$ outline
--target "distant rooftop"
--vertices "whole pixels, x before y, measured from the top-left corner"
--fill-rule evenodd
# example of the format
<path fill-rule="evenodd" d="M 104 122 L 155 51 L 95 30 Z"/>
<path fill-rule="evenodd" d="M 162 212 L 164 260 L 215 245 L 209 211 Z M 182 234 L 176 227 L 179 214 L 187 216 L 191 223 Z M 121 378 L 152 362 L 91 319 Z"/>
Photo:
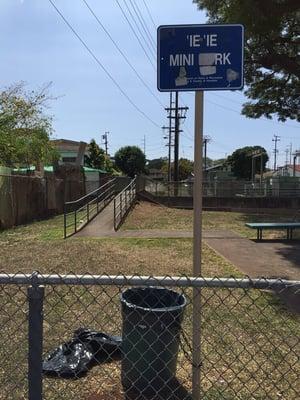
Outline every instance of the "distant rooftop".
<path fill-rule="evenodd" d="M 70 151 L 73 152 L 77 152 L 81 143 L 83 143 L 86 145 L 86 149 L 85 153 L 87 154 L 88 148 L 87 143 L 83 142 L 66 139 L 55 139 L 50 141 L 53 143 L 57 150 L 62 152 L 66 152 Z"/>

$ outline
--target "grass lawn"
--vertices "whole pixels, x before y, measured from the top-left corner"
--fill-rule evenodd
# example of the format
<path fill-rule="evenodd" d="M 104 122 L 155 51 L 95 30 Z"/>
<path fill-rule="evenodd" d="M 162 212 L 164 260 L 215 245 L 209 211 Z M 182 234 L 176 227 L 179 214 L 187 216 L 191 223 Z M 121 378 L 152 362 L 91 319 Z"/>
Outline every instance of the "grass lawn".
<path fill-rule="evenodd" d="M 45 221 L 37 222 L 0 233 L 0 270 L 11 273 L 19 271 L 29 273 L 36 270 L 42 273 L 62 273 L 73 272 L 78 274 L 87 272 L 95 274 L 107 273 L 112 274 L 143 274 L 162 275 L 169 274 L 174 275 L 191 274 L 192 268 L 192 239 L 147 239 L 115 238 L 100 238 L 96 239 L 72 237 L 66 240 L 61 239 L 63 218 L 59 216 Z M 230 264 L 220 257 L 209 248 L 204 245 L 203 254 L 203 275 L 208 276 L 218 275 L 223 276 L 240 276 L 239 272 Z"/>
<path fill-rule="evenodd" d="M 193 210 L 169 208 L 145 202 L 140 202 L 130 214 L 122 228 L 124 230 L 149 229 L 187 230 L 192 230 L 193 224 Z M 252 238 L 256 238 L 256 231 L 245 227 L 245 223 L 250 222 L 269 222 L 292 221 L 295 216 L 295 211 L 286 210 L 276 211 L 270 211 L 263 213 L 250 213 L 203 211 L 203 229 L 207 230 L 218 229 L 226 229 L 234 231 L 245 237 Z M 281 237 L 279 232 L 269 231 L 264 231 L 264 238 L 277 238 Z M 284 238 L 287 231 L 283 231 L 282 234 Z M 296 238 L 297 231 L 296 230 L 295 235 Z"/>
<path fill-rule="evenodd" d="M 263 399 L 298 400 L 299 390 L 295 383 L 300 372 L 296 357 L 299 352 L 299 318 L 287 312 L 273 293 L 254 290 L 246 291 L 239 289 L 202 289 L 202 383 L 204 400 Z M 190 274 L 192 269 L 192 239 L 136 239 L 122 238 L 90 239 L 73 237 L 66 240 L 62 239 L 62 217 L 58 216 L 47 221 L 37 222 L 0 233 L 0 270 L 7 272 L 30 272 L 37 270 L 43 273 L 87 273 L 175 275 Z M 121 334 L 121 321 L 119 295 L 122 288 L 108 287 L 51 287 L 47 286 L 44 308 L 44 351 L 48 351 L 70 338 L 74 330 L 82 326 L 113 334 Z M 1 313 L 0 350 L 0 400 L 26 400 L 26 355 L 27 313 L 26 288 L 0 286 Z M 120 389 L 120 367 L 118 362 L 97 366 L 79 381 L 67 380 L 44 379 L 44 399 L 121 400 Z M 141 203 L 131 214 L 122 229 L 191 229 L 192 211 L 163 209 Z M 204 245 L 203 254 L 203 275 L 209 277 L 216 276 L 242 276 L 237 269 Z M 243 234 L 243 215 L 235 213 L 204 213 L 204 229 L 233 229 Z M 189 389 L 191 385 L 191 364 L 185 353 L 190 353 L 189 348 L 184 344 L 185 352 L 181 348 L 178 360 L 178 376 Z M 190 341 L 192 307 L 190 302 L 185 312 L 184 329 Z M 192 291 L 186 288 L 185 293 L 188 298 L 192 298 Z"/>

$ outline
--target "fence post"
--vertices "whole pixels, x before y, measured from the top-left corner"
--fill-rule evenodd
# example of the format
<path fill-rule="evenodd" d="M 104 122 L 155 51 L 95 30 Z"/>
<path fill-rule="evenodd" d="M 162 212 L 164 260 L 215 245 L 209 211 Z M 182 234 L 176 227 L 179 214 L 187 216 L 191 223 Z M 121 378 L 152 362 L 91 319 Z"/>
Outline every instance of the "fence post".
<path fill-rule="evenodd" d="M 27 296 L 29 305 L 28 328 L 28 376 L 29 396 L 29 400 L 42 400 L 42 388 L 43 384 L 42 371 L 42 362 L 43 340 L 43 309 L 44 287 L 38 286 L 36 279 L 36 275 L 33 275 L 32 284 L 27 290 Z"/>
<path fill-rule="evenodd" d="M 77 211 L 75 208 L 74 217 L 74 221 L 75 227 L 74 225 L 75 234 L 77 231 Z"/>
<path fill-rule="evenodd" d="M 123 196 L 121 191 L 120 196 L 120 216 L 121 218 L 120 217 L 121 221 L 123 217 Z"/>
<path fill-rule="evenodd" d="M 114 229 L 116 232 L 116 198 L 114 198 L 113 202 L 114 200 Z"/>
<path fill-rule="evenodd" d="M 64 204 L 64 239 L 66 239 L 67 235 L 67 226 L 66 228 L 67 223 L 66 208 L 65 202 Z"/>

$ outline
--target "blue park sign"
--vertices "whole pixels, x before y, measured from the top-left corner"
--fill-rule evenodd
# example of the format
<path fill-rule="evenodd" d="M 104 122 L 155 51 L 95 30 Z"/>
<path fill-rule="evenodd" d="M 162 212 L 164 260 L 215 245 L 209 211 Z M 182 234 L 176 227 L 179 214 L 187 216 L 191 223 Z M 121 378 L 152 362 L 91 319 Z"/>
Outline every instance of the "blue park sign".
<path fill-rule="evenodd" d="M 227 25 L 176 25 L 160 26 L 158 29 L 158 52 L 157 56 L 158 64 L 157 68 L 158 78 L 158 90 L 163 92 L 178 91 L 217 90 L 235 90 L 243 88 L 243 59 L 244 37 L 244 28 L 241 24 Z"/>

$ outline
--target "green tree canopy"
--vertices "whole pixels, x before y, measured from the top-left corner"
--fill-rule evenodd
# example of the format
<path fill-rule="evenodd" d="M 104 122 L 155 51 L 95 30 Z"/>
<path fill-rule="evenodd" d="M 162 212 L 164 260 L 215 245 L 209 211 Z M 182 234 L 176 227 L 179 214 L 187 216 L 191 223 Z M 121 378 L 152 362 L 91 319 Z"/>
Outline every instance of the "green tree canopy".
<path fill-rule="evenodd" d="M 248 87 L 244 94 L 251 100 L 243 105 L 242 113 L 248 117 L 257 118 L 264 116 L 271 119 L 273 115 L 277 115 L 278 120 L 284 121 L 288 118 L 300 120 L 300 62 L 299 51 L 300 39 L 299 35 L 300 13 L 300 3 L 296 0 L 193 0 L 200 9 L 205 9 L 211 23 L 242 23 L 245 27 L 245 81 Z"/>
<path fill-rule="evenodd" d="M 266 163 L 268 162 L 269 158 L 266 151 L 263 147 L 259 146 L 245 146 L 247 147 L 240 148 L 236 150 L 228 157 L 227 161 L 231 168 L 233 173 L 237 178 L 250 180 L 252 176 L 252 155 L 260 153 L 263 153 L 263 171 L 267 170 L 266 169 Z M 260 173 L 260 158 L 254 158 L 254 173 Z"/>
<path fill-rule="evenodd" d="M 121 148 L 116 152 L 115 157 L 115 166 L 119 169 L 125 174 L 133 178 L 136 174 L 143 173 L 145 170 L 146 159 L 144 154 L 140 148 L 136 146 L 126 146 Z"/>
<path fill-rule="evenodd" d="M 156 169 L 161 170 L 164 165 L 167 164 L 168 160 L 168 158 L 166 157 L 162 157 L 154 159 L 148 161 L 147 166 L 148 169 Z"/>
<path fill-rule="evenodd" d="M 58 154 L 50 142 L 50 136 L 52 132 L 51 122 L 51 118 L 44 113 L 47 103 L 51 98 L 48 93 L 48 86 L 44 86 L 40 91 L 26 91 L 24 83 L 20 83 L 11 86 L 0 93 L 0 164 L 11 167 L 37 165 L 50 162 L 58 158 Z"/>
<path fill-rule="evenodd" d="M 88 156 L 86 156 L 85 161 L 86 165 L 90 167 L 91 168 L 100 169 L 104 169 L 105 167 L 105 153 L 103 149 L 101 149 L 94 139 L 92 139 L 89 144 L 88 149 Z"/>
<path fill-rule="evenodd" d="M 190 176 L 194 169 L 194 165 L 193 161 L 189 160 L 185 158 L 180 158 L 179 161 L 179 180 L 184 180 L 188 178 Z"/>
<path fill-rule="evenodd" d="M 184 158 L 180 158 L 178 161 L 179 169 L 179 180 L 184 180 L 188 178 L 190 176 L 194 169 L 194 162 L 188 159 Z M 163 165 L 162 170 L 163 172 L 167 173 L 168 169 L 168 167 L 167 163 Z M 171 171 L 173 177 L 174 175 L 174 164 L 172 161 L 171 166 Z"/>

